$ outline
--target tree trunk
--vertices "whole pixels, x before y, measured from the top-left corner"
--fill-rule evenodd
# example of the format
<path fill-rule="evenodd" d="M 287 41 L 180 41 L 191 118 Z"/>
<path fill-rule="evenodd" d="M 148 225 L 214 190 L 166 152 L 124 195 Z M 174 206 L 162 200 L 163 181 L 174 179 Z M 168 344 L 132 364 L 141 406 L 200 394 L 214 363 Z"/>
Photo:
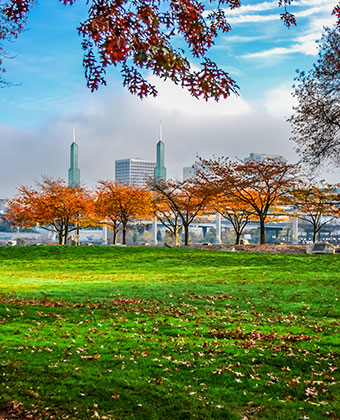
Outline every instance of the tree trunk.
<path fill-rule="evenodd" d="M 113 242 L 112 240 L 113 245 L 116 245 L 117 243 L 118 228 L 117 224 L 117 220 L 113 220 L 111 219 L 113 223 L 112 229 L 113 233 Z"/>
<path fill-rule="evenodd" d="M 60 232 L 58 232 L 59 245 L 64 245 L 64 237 L 62 233 Z"/>
<path fill-rule="evenodd" d="M 240 245 L 241 239 L 241 234 L 243 234 L 239 231 L 235 231 L 236 235 L 236 238 L 235 245 Z"/>
<path fill-rule="evenodd" d="M 113 228 L 113 245 L 116 245 L 117 243 L 117 229 L 115 228 Z"/>
<path fill-rule="evenodd" d="M 316 243 L 317 239 L 318 229 L 317 231 L 316 227 L 314 227 L 313 236 L 313 243 Z"/>
<path fill-rule="evenodd" d="M 260 218 L 260 244 L 264 244 L 266 243 L 265 234 L 265 226 L 264 219 L 262 218 Z"/>
<path fill-rule="evenodd" d="M 180 237 L 177 230 L 176 231 L 174 235 L 175 235 L 175 242 L 176 246 L 180 245 Z"/>
<path fill-rule="evenodd" d="M 122 244 L 125 245 L 126 243 L 126 239 L 127 225 L 125 224 L 123 224 L 122 231 Z"/>
<path fill-rule="evenodd" d="M 189 225 L 186 224 L 182 226 L 184 226 L 184 245 L 187 246 L 189 245 Z"/>
<path fill-rule="evenodd" d="M 65 226 L 64 235 L 64 244 L 63 242 L 64 246 L 67 242 L 68 238 L 68 226 Z"/>

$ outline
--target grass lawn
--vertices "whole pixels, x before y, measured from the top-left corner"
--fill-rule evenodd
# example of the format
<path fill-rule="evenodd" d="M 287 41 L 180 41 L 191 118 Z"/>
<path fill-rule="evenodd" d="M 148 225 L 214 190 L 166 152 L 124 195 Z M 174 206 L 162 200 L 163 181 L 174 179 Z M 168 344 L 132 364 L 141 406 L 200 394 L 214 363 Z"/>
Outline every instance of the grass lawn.
<path fill-rule="evenodd" d="M 14 404 L 18 411 L 27 410 L 37 419 L 243 419 L 340 419 L 340 336 L 339 331 L 340 255 L 278 255 L 235 253 L 182 249 L 123 247 L 37 247 L 0 248 L 0 410 Z"/>

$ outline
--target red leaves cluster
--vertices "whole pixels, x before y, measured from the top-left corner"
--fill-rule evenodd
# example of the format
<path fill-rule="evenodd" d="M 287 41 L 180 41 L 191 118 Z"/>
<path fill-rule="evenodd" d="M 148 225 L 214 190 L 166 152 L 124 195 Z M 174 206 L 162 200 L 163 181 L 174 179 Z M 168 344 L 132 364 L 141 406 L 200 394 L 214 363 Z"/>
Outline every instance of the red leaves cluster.
<path fill-rule="evenodd" d="M 287 5 L 290 5 L 292 1 L 293 0 L 279 0 L 278 3 L 279 7 L 284 7 L 284 13 L 281 14 L 281 19 L 288 28 L 293 25 L 295 26 L 296 24 L 296 20 L 293 14 L 290 13 L 287 9 Z"/>
<path fill-rule="evenodd" d="M 32 6 L 34 1 L 30 0 L 16 0 L 10 2 L 3 7 L 3 12 L 4 16 L 6 16 L 8 20 L 16 23 L 23 22 L 25 21 L 27 14 Z"/>
<path fill-rule="evenodd" d="M 114 301 L 111 301 L 112 304 L 119 305 L 132 305 L 141 304 L 145 302 L 141 299 L 137 299 L 127 298 L 124 299 L 123 298 L 119 299 L 115 299 Z"/>
<path fill-rule="evenodd" d="M 194 295 L 193 298 L 203 298 L 209 300 L 223 300 L 232 299 L 233 297 L 234 296 L 228 295 L 217 295 L 213 296 L 207 295 Z"/>
<path fill-rule="evenodd" d="M 92 360 L 97 361 L 95 360 L 100 360 L 100 357 L 102 357 L 98 354 L 94 354 L 96 355 L 83 355 L 79 356 L 82 358 L 80 359 L 87 360 Z"/>
<path fill-rule="evenodd" d="M 13 402 L 9 403 L 5 410 L 6 410 L 5 418 L 8 420 L 34 420 L 34 416 L 28 411 L 24 408 L 22 404 L 16 401 L 11 401 Z"/>
<path fill-rule="evenodd" d="M 157 94 L 156 88 L 147 81 L 142 71 L 150 71 L 164 80 L 169 79 L 187 89 L 194 97 L 212 98 L 216 100 L 228 97 L 231 92 L 238 93 L 238 87 L 233 79 L 206 56 L 208 50 L 212 47 L 219 32 L 228 32 L 231 28 L 225 14 L 225 8 L 233 9 L 241 6 L 241 0 L 220 0 L 214 9 L 206 10 L 206 4 L 197 0 L 170 0 L 166 3 L 155 0 L 104 0 L 89 2 L 90 6 L 87 20 L 80 24 L 78 30 L 83 39 L 84 58 L 83 62 L 88 86 L 93 92 L 102 84 L 106 85 L 105 76 L 107 66 L 121 65 L 124 84 L 130 92 L 142 97 Z M 3 9 L 8 23 L 14 24 L 13 34 L 19 33 L 22 29 L 30 7 L 34 4 L 34 0 L 9 0 Z M 184 39 L 192 56 L 202 60 L 200 70 L 196 71 L 191 68 L 188 56 L 182 49 L 176 46 L 178 36 Z M 285 8 L 280 17 L 288 27 L 296 24 L 294 16 L 286 9 L 291 0 L 278 0 L 278 5 Z M 72 5 L 76 0 L 58 0 L 63 3 Z M 339 10 L 337 6 L 333 12 L 339 16 Z M 216 0 L 210 0 L 211 5 Z"/>
<path fill-rule="evenodd" d="M 331 13 L 337 17 L 337 25 L 340 25 L 340 5 L 338 5 L 333 9 L 333 13 Z"/>
<path fill-rule="evenodd" d="M 261 341 L 262 342 L 272 342 L 276 340 L 280 340 L 280 342 L 293 341 L 291 342 L 304 341 L 312 341 L 313 337 L 303 334 L 290 335 L 284 336 L 280 336 L 276 333 L 263 333 L 259 331 L 254 331 L 246 333 L 241 330 L 236 330 L 228 331 L 230 330 L 220 331 L 214 328 L 208 331 L 208 333 L 219 339 L 223 339 L 224 338 L 229 339 L 233 339 L 250 340 L 253 342 Z"/>

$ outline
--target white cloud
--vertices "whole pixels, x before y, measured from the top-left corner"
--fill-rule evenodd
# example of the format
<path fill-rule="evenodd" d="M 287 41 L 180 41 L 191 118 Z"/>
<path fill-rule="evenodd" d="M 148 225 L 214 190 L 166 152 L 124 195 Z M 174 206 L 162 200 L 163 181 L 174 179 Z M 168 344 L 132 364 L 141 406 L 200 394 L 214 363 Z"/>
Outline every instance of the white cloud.
<path fill-rule="evenodd" d="M 252 23 L 264 22 L 269 21 L 277 20 L 281 19 L 279 14 L 271 14 L 265 15 L 256 14 L 250 15 L 244 14 L 246 15 L 236 16 L 232 16 L 227 18 L 229 23 L 231 24 Z"/>
<path fill-rule="evenodd" d="M 222 37 L 221 36 L 221 41 L 223 41 L 223 43 L 214 46 L 215 49 L 226 49 L 226 47 L 225 43 L 232 44 L 236 44 L 249 43 L 269 39 L 269 35 L 252 36 L 240 35 L 227 35 Z"/>
<path fill-rule="evenodd" d="M 330 7 L 328 8 L 332 8 L 336 5 L 336 1 L 334 0 L 295 0 L 292 4 L 292 6 L 307 6 L 307 7 L 315 5 L 319 6 L 320 5 L 324 5 Z"/>
<path fill-rule="evenodd" d="M 224 11 L 229 15 L 239 15 L 247 13 L 263 11 L 265 11 L 278 8 L 278 6 L 277 1 L 271 1 L 267 2 L 264 2 L 251 5 L 242 5 L 241 7 L 233 9 L 225 8 Z"/>
<path fill-rule="evenodd" d="M 198 100 L 190 95 L 185 89 L 175 85 L 169 81 L 163 82 L 154 77 L 151 77 L 150 82 L 156 85 L 159 94 L 156 98 L 150 97 L 143 101 L 152 107 L 165 111 L 181 113 L 186 115 L 199 116 L 208 116 L 212 115 L 217 116 L 234 116 L 242 114 L 243 115 L 250 112 L 250 106 L 240 97 L 238 97 L 233 94 L 226 100 L 221 99 L 221 100 L 217 102 L 212 100 L 206 101 L 202 100 Z"/>
<path fill-rule="evenodd" d="M 295 53 L 299 53 L 307 55 L 317 55 L 318 48 L 316 42 L 316 41 L 320 36 L 314 34 L 310 34 L 302 37 L 298 37 L 296 40 L 297 42 L 289 47 L 277 47 L 269 49 L 259 52 L 247 54 L 243 55 L 242 58 L 249 59 L 268 58 L 266 57 L 279 56 L 286 55 Z"/>
<path fill-rule="evenodd" d="M 268 113 L 272 116 L 276 118 L 286 119 L 291 115 L 293 111 L 292 109 L 295 104 L 296 106 L 296 101 L 292 94 L 292 85 L 289 83 L 285 83 L 277 87 L 268 91 L 264 93 L 263 103 L 264 107 Z"/>
<path fill-rule="evenodd" d="M 242 5 L 233 9 L 227 8 L 222 8 L 226 15 L 231 16 L 242 15 L 247 13 L 265 11 L 273 9 L 278 7 L 277 2 L 278 1 L 272 1 L 268 2 L 264 2 L 251 5 Z M 204 16 L 207 16 L 211 11 L 212 10 L 207 10 L 204 12 Z"/>
<path fill-rule="evenodd" d="M 246 14 L 238 16 L 232 16 L 228 17 L 228 22 L 232 24 L 253 23 L 272 21 L 279 20 L 280 18 L 280 13 L 273 14 Z M 309 8 L 305 10 L 296 12 L 293 13 L 296 18 L 297 19 L 301 18 L 305 18 L 319 13 L 326 10 L 329 11 L 328 3 L 326 6 L 321 6 Z"/>
<path fill-rule="evenodd" d="M 244 54 L 241 58 L 250 59 L 260 59 L 275 56 L 281 56 L 290 54 L 299 53 L 306 55 L 317 55 L 318 49 L 316 41 L 320 39 L 323 31 L 323 28 L 327 26 L 333 26 L 335 22 L 335 17 L 329 16 L 324 17 L 315 17 L 311 19 L 305 32 L 305 34 L 295 38 L 291 46 L 285 47 L 276 47 L 254 53 Z"/>
<path fill-rule="evenodd" d="M 289 127 L 283 118 L 272 112 L 273 101 L 271 96 L 255 103 L 250 103 L 240 98 L 230 98 L 219 103 L 198 101 L 190 97 L 180 89 L 166 84 L 158 99 L 139 100 L 120 90 L 111 96 L 108 91 L 98 97 L 87 94 L 77 99 L 82 105 L 82 109 L 60 115 L 55 115 L 46 120 L 40 129 L 28 131 L 0 126 L 0 145 L 2 152 L 0 159 L 0 178 L 7 181 L 1 185 L 0 197 L 13 195 L 18 184 L 31 184 L 43 174 L 66 179 L 69 165 L 69 149 L 72 139 L 72 123 L 76 122 L 76 139 L 79 145 L 79 166 L 81 170 L 81 179 L 87 186 L 94 186 L 98 179 L 113 178 L 114 160 L 133 156 L 148 159 L 155 159 L 155 147 L 158 140 L 159 120 L 163 121 L 163 134 L 166 150 L 166 163 L 169 177 L 181 177 L 183 166 L 191 165 L 195 160 L 196 154 L 209 157 L 213 155 L 243 158 L 251 152 L 285 154 L 290 160 L 294 159 L 293 145 L 289 143 Z"/>
<path fill-rule="evenodd" d="M 281 11 L 284 9 L 278 6 L 278 1 L 274 1 L 269 1 L 255 4 L 245 5 L 241 5 L 241 7 L 236 8 L 232 9 L 226 8 L 223 9 L 225 13 L 229 16 L 234 18 L 238 16 L 250 14 L 256 12 L 265 12 L 270 10 Z M 318 9 L 328 10 L 332 10 L 336 4 L 336 0 L 294 0 L 290 6 L 288 6 L 288 10 L 291 11 L 298 16 L 302 17 L 306 16 L 310 14 L 310 12 L 296 12 L 295 9 L 297 7 L 306 7 L 310 8 L 313 6 L 318 6 L 312 9 L 314 14 Z M 236 20 L 232 22 L 240 23 Z M 273 17 L 278 15 L 272 15 Z"/>
<path fill-rule="evenodd" d="M 163 87 L 162 97 L 140 101 L 120 89 L 110 94 L 109 90 L 97 96 L 86 94 L 78 99 L 79 105 L 78 110 L 60 115 L 50 116 L 38 130 L 21 130 L 0 126 L 0 145 L 2 152 L 0 158 L 0 178 L 7 181 L 1 184 L 0 197 L 11 196 L 18 184 L 31 184 L 43 174 L 66 179 L 69 165 L 69 148 L 72 141 L 72 124 L 76 121 L 76 139 L 79 146 L 79 164 L 82 182 L 91 188 L 100 179 L 113 178 L 114 161 L 121 158 L 136 157 L 155 160 L 155 148 L 158 140 L 159 120 L 163 121 L 163 135 L 166 151 L 165 159 L 169 177 L 181 177 L 183 167 L 193 164 L 197 155 L 208 157 L 214 156 L 245 157 L 251 152 L 278 154 L 284 155 L 292 162 L 297 161 L 293 142 L 289 141 L 290 127 L 285 118 L 290 115 L 293 102 L 290 85 L 286 84 L 266 92 L 264 96 L 258 100 L 250 103 L 242 99 L 228 100 L 215 104 L 196 101 L 177 89 L 167 85 Z"/>

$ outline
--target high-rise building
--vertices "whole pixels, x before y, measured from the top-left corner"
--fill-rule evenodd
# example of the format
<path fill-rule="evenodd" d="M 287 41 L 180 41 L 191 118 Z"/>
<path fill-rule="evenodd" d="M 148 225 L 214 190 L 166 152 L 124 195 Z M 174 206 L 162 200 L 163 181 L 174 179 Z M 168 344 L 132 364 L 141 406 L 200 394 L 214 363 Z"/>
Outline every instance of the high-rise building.
<path fill-rule="evenodd" d="M 149 161 L 137 158 L 131 159 L 123 159 L 115 161 L 115 183 L 121 183 L 127 185 L 131 185 L 139 187 L 145 187 L 149 178 L 153 178 L 156 165 L 156 163 L 152 161 Z"/>
<path fill-rule="evenodd" d="M 166 169 L 164 165 L 164 150 L 165 146 L 162 140 L 162 123 L 160 123 L 160 131 L 159 142 L 157 143 L 156 162 L 156 166 L 154 170 L 154 177 L 157 182 L 159 182 L 162 180 L 166 180 Z"/>
<path fill-rule="evenodd" d="M 244 158 L 244 163 L 250 162 L 251 161 L 260 162 L 264 162 L 269 160 L 280 163 L 287 163 L 287 161 L 284 157 L 280 155 L 264 154 L 254 153 L 250 153 L 249 157 Z"/>
<path fill-rule="evenodd" d="M 68 173 L 68 185 L 72 187 L 79 186 L 80 184 L 80 170 L 78 167 L 78 146 L 76 142 L 75 141 L 75 130 L 73 127 L 73 141 L 70 147 L 70 167 Z"/>
<path fill-rule="evenodd" d="M 196 171 L 193 166 L 189 166 L 191 167 L 183 167 L 183 179 L 184 181 L 188 179 L 192 178 L 196 176 Z"/>

